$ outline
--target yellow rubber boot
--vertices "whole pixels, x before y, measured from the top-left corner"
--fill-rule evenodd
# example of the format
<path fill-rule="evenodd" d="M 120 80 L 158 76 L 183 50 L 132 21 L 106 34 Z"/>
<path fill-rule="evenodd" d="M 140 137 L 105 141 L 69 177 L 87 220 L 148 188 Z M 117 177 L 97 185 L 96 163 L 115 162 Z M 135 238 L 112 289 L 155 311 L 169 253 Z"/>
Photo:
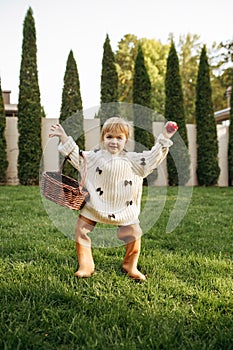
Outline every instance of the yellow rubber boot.
<path fill-rule="evenodd" d="M 146 276 L 140 272 L 137 268 L 137 265 L 140 253 L 141 243 L 141 238 L 139 238 L 135 240 L 126 244 L 126 252 L 125 257 L 123 261 L 122 267 L 124 272 L 131 278 L 140 281 L 142 281 L 146 280 Z"/>
<path fill-rule="evenodd" d="M 78 261 L 79 267 L 77 271 L 75 272 L 75 276 L 81 278 L 86 277 L 90 277 L 93 273 L 95 268 L 94 263 L 92 252 L 91 244 L 91 240 L 88 235 L 88 233 L 92 231 L 94 229 L 95 223 L 88 219 L 83 217 L 84 216 L 79 215 L 76 226 L 76 250 Z"/>

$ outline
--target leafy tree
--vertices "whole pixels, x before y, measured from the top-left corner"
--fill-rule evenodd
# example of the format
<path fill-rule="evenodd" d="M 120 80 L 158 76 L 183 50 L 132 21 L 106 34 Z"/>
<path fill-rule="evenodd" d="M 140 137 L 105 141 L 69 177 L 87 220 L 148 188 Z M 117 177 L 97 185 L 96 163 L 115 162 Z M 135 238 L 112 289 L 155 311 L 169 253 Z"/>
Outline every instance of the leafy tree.
<path fill-rule="evenodd" d="M 68 134 L 73 135 L 73 136 L 77 135 L 77 139 L 75 140 L 81 150 L 85 150 L 85 138 L 83 126 L 82 98 L 81 97 L 79 76 L 77 66 L 72 50 L 69 53 L 66 65 L 66 69 L 64 77 L 64 83 L 62 95 L 62 102 L 60 116 L 60 121 L 64 126 Z M 67 163 L 64 170 L 66 174 L 72 177 L 77 177 L 77 172 L 71 165 Z"/>
<path fill-rule="evenodd" d="M 211 47 L 207 53 L 209 57 L 210 75 L 210 79 L 212 91 L 212 98 L 213 106 L 214 110 L 218 110 L 225 109 L 227 106 L 226 92 L 227 88 L 231 85 L 232 79 L 232 75 L 233 69 L 230 67 L 224 52 L 222 45 L 220 44 L 213 43 Z"/>
<path fill-rule="evenodd" d="M 185 36 L 180 36 L 178 46 L 178 55 L 180 62 L 180 73 L 183 87 L 184 103 L 186 122 L 191 123 L 195 123 L 195 99 L 193 99 L 196 89 L 196 81 L 198 70 L 199 59 L 202 47 L 202 43 L 200 42 L 200 38 L 197 34 L 191 35 L 190 33 Z M 212 99 L 214 110 L 218 110 L 226 108 L 226 88 L 231 85 L 233 68 L 230 65 L 232 48 L 230 43 L 224 44 L 222 43 L 218 44 L 214 42 L 208 50 L 209 57 L 210 78 L 212 89 Z"/>
<path fill-rule="evenodd" d="M 220 47 L 224 49 L 223 55 L 223 59 L 226 64 L 229 65 L 227 64 L 232 64 L 233 60 L 233 39 L 231 39 L 224 43 L 220 43 Z M 230 76 L 233 77 L 233 74 Z"/>
<path fill-rule="evenodd" d="M 212 100 L 212 91 L 210 81 L 210 71 L 206 49 L 206 46 L 204 45 L 201 52 L 198 72 L 196 90 L 196 116 L 197 138 L 197 176 L 199 185 L 211 186 L 216 184 L 220 173 L 220 169 L 218 163 L 218 148 L 217 133 Z"/>
<path fill-rule="evenodd" d="M 145 64 L 150 79 L 151 85 L 151 108 L 155 110 L 158 113 L 164 115 L 165 105 L 165 88 L 164 83 L 166 71 L 166 64 L 167 56 L 169 51 L 169 47 L 167 44 L 163 44 L 159 41 L 152 39 L 141 38 L 140 43 L 143 51 Z"/>
<path fill-rule="evenodd" d="M 133 92 L 133 81 L 134 67 L 137 54 L 138 46 L 138 39 L 135 35 L 127 34 L 120 41 L 118 44 L 118 48 L 116 52 L 116 65 L 118 73 L 119 81 L 118 87 L 119 95 L 119 101 L 121 102 L 132 103 L 133 101 L 132 90 Z"/>
<path fill-rule="evenodd" d="M 180 64 L 180 73 L 182 84 L 183 98 L 185 118 L 187 123 L 195 123 L 195 99 L 192 97 L 195 96 L 196 86 L 196 82 L 198 67 L 198 62 L 200 54 L 201 48 L 200 37 L 197 35 L 188 34 L 184 36 L 184 35 L 179 37 L 178 48 L 178 56 Z"/>
<path fill-rule="evenodd" d="M 119 101 L 124 102 L 133 103 L 133 95 L 132 97 L 134 67 L 139 43 L 141 45 L 144 55 L 145 65 L 150 78 L 152 88 L 151 107 L 163 116 L 165 108 L 164 104 L 165 98 L 165 78 L 167 58 L 169 46 L 163 44 L 159 41 L 145 38 L 139 39 L 134 34 L 127 34 L 120 40 L 116 54 L 116 61 L 119 80 Z M 184 103 L 185 119 L 187 123 L 195 123 L 195 103 L 196 83 L 200 53 L 202 48 L 199 35 L 187 33 L 189 34 L 179 36 L 177 55 L 180 63 L 180 75 L 182 83 L 183 99 Z M 212 95 L 213 105 L 215 110 L 226 108 L 226 88 L 231 85 L 233 70 L 229 64 L 233 56 L 232 51 L 232 43 L 230 41 L 224 44 L 217 45 L 215 42 L 209 50 L 211 56 L 210 65 L 210 75 L 212 88 Z"/>
<path fill-rule="evenodd" d="M 42 110 L 40 100 L 40 93 L 38 81 L 37 62 L 37 56 L 36 35 L 35 24 L 33 16 L 33 12 L 31 8 L 29 8 L 24 21 L 23 33 L 22 56 L 20 74 L 18 110 L 18 123 L 19 139 L 18 144 L 19 148 L 18 165 L 18 174 L 20 183 L 24 185 L 37 185 L 39 182 L 39 169 L 42 152 L 41 145 L 41 122 Z"/>
<path fill-rule="evenodd" d="M 233 83 L 232 85 L 231 91 L 230 106 L 230 117 L 229 134 L 228 153 L 228 159 L 229 177 L 229 183 L 232 187 L 233 183 Z"/>
<path fill-rule="evenodd" d="M 2 184 L 6 183 L 6 173 L 8 165 L 6 147 L 6 140 L 5 135 L 6 121 L 3 98 L 1 86 L 1 79 L 0 81 L 0 150 L 1 148 L 0 157 L 0 184 Z"/>
<path fill-rule="evenodd" d="M 151 95 L 151 108 L 155 109 L 158 113 L 163 114 L 164 112 L 164 105 L 165 93 L 164 82 L 166 67 L 166 56 L 168 52 L 168 45 L 164 45 L 159 41 L 152 39 L 147 39 L 145 38 L 139 39 L 134 35 L 128 34 L 118 43 L 118 49 L 116 53 L 116 58 L 119 80 L 119 100 L 123 102 L 132 103 L 133 101 L 133 83 L 134 67 L 138 50 L 140 44 L 143 51 L 145 65 L 150 79 L 152 92 Z"/>
<path fill-rule="evenodd" d="M 102 63 L 101 84 L 101 107 L 99 115 L 101 124 L 102 126 L 106 120 L 111 117 L 116 116 L 119 112 L 117 103 L 118 101 L 118 75 L 116 66 L 115 57 L 111 47 L 109 36 L 107 35 L 104 43 L 103 50 L 104 50 L 103 55 Z"/>
<path fill-rule="evenodd" d="M 174 43 L 172 40 L 167 61 L 167 68 L 165 82 L 166 99 L 165 100 L 165 119 L 177 122 L 180 132 L 174 135 L 173 140 L 174 144 L 171 148 L 167 158 L 168 178 L 169 185 L 185 185 L 190 177 L 190 159 L 188 151 L 188 141 L 185 120 L 184 104 L 181 80 L 179 68 L 179 61 Z"/>

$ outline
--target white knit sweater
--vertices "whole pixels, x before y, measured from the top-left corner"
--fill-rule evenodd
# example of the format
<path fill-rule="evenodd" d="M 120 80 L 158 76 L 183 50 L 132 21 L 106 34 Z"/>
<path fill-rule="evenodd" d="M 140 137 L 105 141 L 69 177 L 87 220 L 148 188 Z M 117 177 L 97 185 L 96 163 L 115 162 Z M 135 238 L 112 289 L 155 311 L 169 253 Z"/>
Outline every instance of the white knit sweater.
<path fill-rule="evenodd" d="M 80 211 L 83 216 L 96 222 L 117 225 L 127 225 L 139 222 L 138 218 L 140 211 L 140 206 L 142 191 L 142 185 L 143 179 L 147 176 L 166 158 L 169 147 L 174 143 L 160 134 L 155 144 L 150 151 L 145 151 L 141 153 L 123 151 L 121 154 L 113 155 L 106 150 L 90 151 L 84 151 L 87 162 L 87 173 L 85 185 L 90 194 L 90 199 Z M 69 155 L 71 164 L 83 174 L 84 163 L 82 158 L 79 154 L 79 148 L 71 136 L 69 136 L 65 144 L 59 144 L 58 149 L 65 156 Z"/>

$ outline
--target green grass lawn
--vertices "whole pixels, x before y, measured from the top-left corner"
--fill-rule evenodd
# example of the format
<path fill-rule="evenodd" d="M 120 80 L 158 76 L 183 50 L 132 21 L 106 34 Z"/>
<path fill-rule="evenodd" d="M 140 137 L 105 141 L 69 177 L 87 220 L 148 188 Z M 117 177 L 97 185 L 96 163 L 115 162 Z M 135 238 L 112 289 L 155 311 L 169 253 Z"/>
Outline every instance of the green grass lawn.
<path fill-rule="evenodd" d="M 166 225 L 176 198 L 177 188 L 169 188 L 165 207 L 156 225 L 142 237 L 142 250 L 139 263 L 141 271 L 149 274 L 145 283 L 138 283 L 127 278 L 121 271 L 121 264 L 124 254 L 124 248 L 93 248 L 96 267 L 96 273 L 89 279 L 76 279 L 73 274 L 77 266 L 74 241 L 69 239 L 55 228 L 43 207 L 38 187 L 1 187 L 0 188 L 0 230 L 1 234 L 0 249 L 0 348 L 5 350 L 46 349 L 66 350 L 79 349 L 155 349 L 174 350 L 179 349 L 214 350 L 233 349 L 233 265 L 233 222 L 232 218 L 233 198 L 233 188 L 194 188 L 191 202 L 186 215 L 177 228 L 172 233 L 166 233 Z"/>

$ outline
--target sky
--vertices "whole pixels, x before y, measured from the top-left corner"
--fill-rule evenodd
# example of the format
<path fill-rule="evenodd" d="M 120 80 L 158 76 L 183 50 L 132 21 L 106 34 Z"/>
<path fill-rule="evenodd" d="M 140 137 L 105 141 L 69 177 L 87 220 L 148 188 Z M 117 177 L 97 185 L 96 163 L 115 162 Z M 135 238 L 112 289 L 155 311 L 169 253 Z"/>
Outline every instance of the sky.
<path fill-rule="evenodd" d="M 114 52 L 116 51 L 120 40 L 127 34 L 133 34 L 140 38 L 160 40 L 163 44 L 168 43 L 169 34 L 173 32 L 175 44 L 180 35 L 193 34 L 198 34 L 202 43 L 210 47 L 213 42 L 225 42 L 233 38 L 232 16 L 233 10 L 233 0 L 191 0 L 95 0 L 0 0 L 0 31 L 1 35 L 0 72 L 2 90 L 11 90 L 11 103 L 18 103 L 18 95 L 19 77 L 22 49 L 22 39 L 23 24 L 28 8 L 32 8 L 35 21 L 37 40 L 37 62 L 41 102 L 47 117 L 52 118 L 59 118 L 63 85 L 67 59 L 71 49 L 77 64 L 80 82 L 80 86 L 84 112 L 85 117 L 91 117 L 91 111 L 100 104 L 100 85 L 103 51 L 103 45 L 108 33 L 111 45 Z"/>

